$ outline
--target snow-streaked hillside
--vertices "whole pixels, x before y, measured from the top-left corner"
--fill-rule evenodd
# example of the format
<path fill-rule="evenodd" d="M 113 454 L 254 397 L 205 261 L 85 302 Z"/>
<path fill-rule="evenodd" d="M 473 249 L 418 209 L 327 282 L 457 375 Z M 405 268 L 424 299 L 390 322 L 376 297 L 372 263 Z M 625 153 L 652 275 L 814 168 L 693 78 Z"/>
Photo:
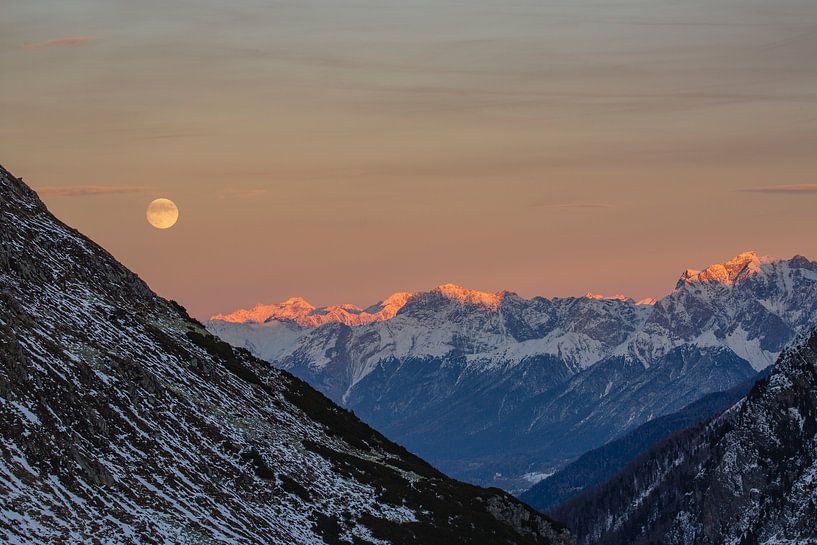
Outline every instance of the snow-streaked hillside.
<path fill-rule="evenodd" d="M 758 380 L 768 377 L 771 367 L 758 373 L 755 377 L 727 391 L 709 394 L 687 406 L 680 411 L 653 419 L 600 447 L 586 453 L 557 472 L 544 478 L 520 496 L 523 501 L 543 512 L 549 512 L 585 491 L 603 484 L 644 452 L 670 436 L 688 427 L 709 419 L 729 408 L 746 395 Z"/>
<path fill-rule="evenodd" d="M 143 282 L 90 240 L 56 220 L 28 187 L 0 167 L 0 543 L 121 543 L 338 544 L 491 543 L 526 544 L 567 543 L 569 539 L 548 520 L 501 491 L 481 489 L 453 481 L 384 437 L 298 379 L 210 335 L 179 306 L 154 294 Z"/>
<path fill-rule="evenodd" d="M 663 441 L 641 456 L 602 486 L 595 487 L 555 511 L 576 531 L 581 545 L 645 545 L 659 543 L 667 545 L 762 544 L 812 545 L 817 542 L 817 331 L 785 351 L 767 379 L 760 382 L 740 401 L 714 420 L 694 426 Z"/>

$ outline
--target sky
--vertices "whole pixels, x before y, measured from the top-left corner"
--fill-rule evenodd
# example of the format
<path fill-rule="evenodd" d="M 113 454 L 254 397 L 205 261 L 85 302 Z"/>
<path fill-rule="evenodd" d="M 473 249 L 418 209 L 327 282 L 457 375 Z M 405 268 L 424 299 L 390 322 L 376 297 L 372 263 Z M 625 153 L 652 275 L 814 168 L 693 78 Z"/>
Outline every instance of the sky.
<path fill-rule="evenodd" d="M 800 254 L 817 260 L 817 4 L 812 0 L 558 0 L 499 0 L 99 1 L 3 0 L 0 26 L 0 163 L 37 190 L 54 214 L 98 242 L 165 296 L 179 301 L 198 317 L 301 295 L 317 305 L 352 303 L 367 307 L 396 291 L 424 290 L 448 282 L 486 291 L 510 290 L 525 296 L 581 295 L 588 291 L 651 298 L 669 293 L 681 271 L 721 262 L 747 249 L 782 258 Z M 178 224 L 162 232 L 147 225 L 144 208 L 156 197 L 172 198 L 181 210 Z"/>

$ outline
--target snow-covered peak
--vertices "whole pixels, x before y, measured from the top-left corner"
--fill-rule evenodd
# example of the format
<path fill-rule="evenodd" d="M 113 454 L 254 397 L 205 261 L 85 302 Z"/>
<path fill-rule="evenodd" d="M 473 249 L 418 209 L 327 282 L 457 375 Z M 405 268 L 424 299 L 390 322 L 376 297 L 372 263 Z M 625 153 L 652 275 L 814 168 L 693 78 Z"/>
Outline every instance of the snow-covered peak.
<path fill-rule="evenodd" d="M 493 293 L 467 289 L 451 283 L 438 286 L 433 292 L 437 293 L 450 300 L 462 304 L 467 304 L 480 306 L 494 310 L 499 308 L 501 302 L 507 292 L 497 292 Z"/>
<path fill-rule="evenodd" d="M 676 287 L 679 288 L 687 284 L 701 283 L 718 284 L 729 286 L 739 283 L 762 270 L 764 264 L 774 262 L 769 257 L 759 256 L 755 251 L 747 251 L 725 262 L 711 265 L 702 271 L 687 269 L 681 276 Z"/>
<path fill-rule="evenodd" d="M 236 323 L 263 323 L 272 319 L 294 321 L 299 323 L 317 309 L 301 297 L 292 297 L 281 303 L 265 305 L 260 303 L 249 309 L 239 309 L 231 313 L 214 315 L 211 319 L 227 322 Z"/>
<path fill-rule="evenodd" d="M 330 323 L 339 323 L 351 326 L 364 325 L 391 319 L 412 300 L 420 304 L 429 297 L 439 297 L 460 305 L 473 305 L 496 311 L 509 292 L 499 292 L 493 293 L 470 290 L 454 284 L 444 284 L 426 292 L 396 292 L 384 300 L 364 309 L 352 304 L 331 305 L 324 307 L 315 307 L 301 297 L 292 297 L 281 303 L 267 304 L 258 304 L 249 309 L 241 309 L 225 314 L 217 314 L 211 317 L 210 321 L 244 324 L 261 324 L 273 321 L 286 321 L 293 322 L 303 327 L 314 328 Z"/>
<path fill-rule="evenodd" d="M 365 312 L 373 315 L 377 314 L 382 316 L 382 319 L 387 319 L 392 317 L 416 294 L 409 292 L 396 292 L 384 300 L 367 308 Z"/>
<path fill-rule="evenodd" d="M 281 303 L 265 305 L 259 304 L 250 309 L 240 309 L 228 314 L 218 314 L 211 317 L 211 321 L 218 322 L 260 324 L 275 321 L 284 321 L 293 322 L 303 327 L 316 327 L 329 323 L 340 323 L 348 325 L 363 325 L 379 321 L 391 319 L 406 303 L 414 295 L 407 292 L 398 292 L 383 301 L 364 309 L 352 304 L 333 305 L 324 307 L 315 307 L 300 297 L 292 297 Z"/>
<path fill-rule="evenodd" d="M 599 300 L 607 300 L 626 301 L 630 299 L 626 296 L 622 294 L 611 295 L 595 294 L 591 292 L 587 292 L 584 297 L 588 299 Z"/>
<path fill-rule="evenodd" d="M 311 309 L 316 308 L 308 302 L 308 301 L 301 297 L 291 297 L 282 303 L 282 305 L 293 307 L 303 307 Z"/>

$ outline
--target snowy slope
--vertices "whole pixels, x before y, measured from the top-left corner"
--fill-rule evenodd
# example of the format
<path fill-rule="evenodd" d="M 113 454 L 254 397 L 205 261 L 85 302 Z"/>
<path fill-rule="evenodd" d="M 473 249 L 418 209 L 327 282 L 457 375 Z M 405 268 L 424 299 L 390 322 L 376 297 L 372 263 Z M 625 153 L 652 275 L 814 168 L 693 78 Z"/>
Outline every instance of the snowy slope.
<path fill-rule="evenodd" d="M 477 543 L 539 544 L 568 542 L 549 521 L 500 491 L 480 489 L 453 481 L 379 434 L 293 376 L 215 338 L 174 303 L 157 297 L 143 282 L 88 239 L 56 220 L 28 187 L 0 167 L 0 543 L 261 543 L 288 544 Z"/>

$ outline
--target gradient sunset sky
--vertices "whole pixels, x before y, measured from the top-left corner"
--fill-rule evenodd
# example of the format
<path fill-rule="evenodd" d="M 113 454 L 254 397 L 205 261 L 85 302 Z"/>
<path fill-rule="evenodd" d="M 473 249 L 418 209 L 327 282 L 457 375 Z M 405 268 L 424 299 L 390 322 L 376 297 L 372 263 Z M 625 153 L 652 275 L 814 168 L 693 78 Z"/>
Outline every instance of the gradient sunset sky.
<path fill-rule="evenodd" d="M 162 295 L 178 300 L 198 317 L 299 294 L 317 305 L 348 302 L 367 307 L 397 290 L 422 290 L 447 281 L 486 291 L 508 289 L 524 295 L 578 295 L 588 291 L 657 297 L 669 292 L 681 271 L 725 260 L 748 248 L 783 258 L 799 253 L 817 260 L 817 4 L 814 0 L 570 1 L 389 1 L 5 1 L 0 10 L 0 162 L 39 191 L 51 211 L 107 248 Z M 181 209 L 178 225 L 163 232 L 145 222 L 144 208 L 155 197 L 171 197 Z"/>

